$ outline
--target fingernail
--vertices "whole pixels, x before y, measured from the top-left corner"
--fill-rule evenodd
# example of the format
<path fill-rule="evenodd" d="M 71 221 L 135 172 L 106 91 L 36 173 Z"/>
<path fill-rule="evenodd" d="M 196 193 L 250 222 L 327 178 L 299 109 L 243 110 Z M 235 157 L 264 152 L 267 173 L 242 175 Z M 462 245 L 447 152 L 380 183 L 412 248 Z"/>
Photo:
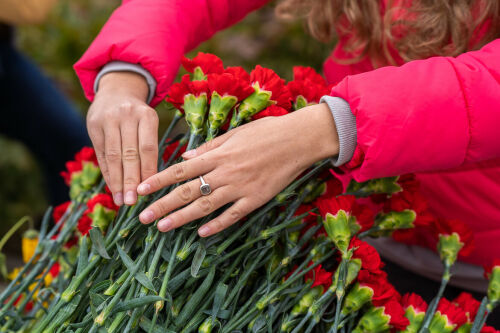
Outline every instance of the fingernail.
<path fill-rule="evenodd" d="M 114 194 L 113 197 L 115 205 L 119 206 L 123 205 L 123 196 L 122 192 L 118 192 Z"/>
<path fill-rule="evenodd" d="M 143 193 L 148 193 L 151 187 L 148 183 L 143 183 L 138 186 L 137 191 L 142 194 Z"/>
<path fill-rule="evenodd" d="M 158 228 L 159 230 L 164 232 L 168 231 L 173 227 L 173 223 L 171 219 L 170 218 L 166 218 L 161 220 L 158 222 Z"/>
<path fill-rule="evenodd" d="M 141 212 L 139 216 L 141 222 L 145 223 L 149 223 L 153 221 L 154 219 L 154 212 L 150 210 L 146 210 L 142 212 Z"/>
<path fill-rule="evenodd" d="M 133 191 L 128 191 L 125 196 L 125 200 L 124 200 L 127 205 L 133 205 L 136 201 L 136 193 Z"/>
<path fill-rule="evenodd" d="M 205 237 L 209 235 L 210 233 L 210 228 L 207 226 L 202 226 L 198 231 L 198 232 L 201 237 Z"/>
<path fill-rule="evenodd" d="M 190 158 L 196 156 L 196 150 L 194 149 L 190 150 L 189 150 L 182 154 L 182 157 L 186 158 Z"/>

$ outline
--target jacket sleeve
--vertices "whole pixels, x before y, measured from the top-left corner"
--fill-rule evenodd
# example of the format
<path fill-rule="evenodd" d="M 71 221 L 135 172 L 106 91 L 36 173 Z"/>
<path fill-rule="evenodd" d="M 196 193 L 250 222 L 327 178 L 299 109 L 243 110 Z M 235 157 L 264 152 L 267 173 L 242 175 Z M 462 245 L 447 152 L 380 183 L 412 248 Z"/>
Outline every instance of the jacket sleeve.
<path fill-rule="evenodd" d="M 345 99 L 350 105 L 352 111 L 356 118 L 357 144 L 352 160 L 343 167 L 358 181 L 413 172 L 434 171 L 458 167 L 462 165 L 500 157 L 500 38 L 486 45 L 481 50 L 465 53 L 455 58 L 447 57 L 438 57 L 410 62 L 400 67 L 386 67 L 362 74 L 347 77 L 332 89 L 332 95 Z"/>
<path fill-rule="evenodd" d="M 86 97 L 92 101 L 94 97 L 93 85 L 98 72 L 103 66 L 112 61 L 122 61 L 140 65 L 152 74 L 157 83 L 157 88 L 151 104 L 156 105 L 163 99 L 178 70 L 182 55 L 195 47 L 200 43 L 208 39 L 216 32 L 240 20 L 248 13 L 264 5 L 268 0 L 124 0 L 119 8 L 114 12 L 97 37 L 74 67 L 83 87 Z"/>

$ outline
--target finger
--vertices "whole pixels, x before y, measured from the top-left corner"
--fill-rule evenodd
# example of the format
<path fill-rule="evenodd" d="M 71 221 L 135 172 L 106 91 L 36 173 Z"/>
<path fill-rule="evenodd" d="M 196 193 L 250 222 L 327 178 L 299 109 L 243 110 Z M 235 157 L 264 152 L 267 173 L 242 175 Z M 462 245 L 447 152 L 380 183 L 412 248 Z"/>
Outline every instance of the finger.
<path fill-rule="evenodd" d="M 230 207 L 219 216 L 206 224 L 199 228 L 198 233 L 200 237 L 207 237 L 217 233 L 227 228 L 235 223 L 255 209 L 257 207 L 253 207 L 247 199 L 241 199 L 237 201 Z"/>
<path fill-rule="evenodd" d="M 143 181 L 157 173 L 158 147 L 158 117 L 155 111 L 148 107 L 149 111 L 141 119 L 139 125 L 139 150 L 141 166 L 140 165 L 141 175 L 141 181 Z"/>
<path fill-rule="evenodd" d="M 104 129 L 105 143 L 105 157 L 109 173 L 109 181 L 108 186 L 113 194 L 113 198 L 116 205 L 121 206 L 123 203 L 123 174 L 121 152 L 121 140 L 120 129 L 116 126 L 110 126 Z"/>
<path fill-rule="evenodd" d="M 138 123 L 135 121 L 127 121 L 129 122 L 122 123 L 120 127 L 122 146 L 122 152 L 123 178 L 123 184 L 124 202 L 128 205 L 134 205 L 137 199 L 137 194 L 136 190 L 140 180 L 140 165 L 138 143 Z"/>
<path fill-rule="evenodd" d="M 106 183 L 109 187 L 109 172 L 106 161 L 104 150 L 104 134 L 101 128 L 94 129 L 89 126 L 88 133 L 89 131 L 89 136 L 92 142 L 99 166 L 104 179 Z"/>
<path fill-rule="evenodd" d="M 203 175 L 208 173 L 214 169 L 216 164 L 216 158 L 213 156 L 202 156 L 191 160 L 178 163 L 166 169 L 165 170 L 150 177 L 141 183 L 137 189 L 140 195 L 147 195 L 167 186 Z"/>
<path fill-rule="evenodd" d="M 159 218 L 164 216 L 172 211 L 188 204 L 201 197 L 201 192 L 200 190 L 201 182 L 198 178 L 194 180 L 179 186 L 169 193 L 146 208 L 139 216 L 140 221 L 143 223 L 150 223 Z M 220 180 L 220 177 L 216 177 L 213 172 L 205 176 L 204 179 L 206 183 L 210 184 L 212 191 L 223 186 Z"/>
<path fill-rule="evenodd" d="M 228 138 L 234 134 L 235 133 L 230 133 L 228 132 L 221 136 L 215 138 L 207 142 L 195 149 L 189 150 L 182 154 L 182 157 L 186 160 L 188 160 L 201 155 L 205 153 L 215 149 L 222 145 Z"/>
<path fill-rule="evenodd" d="M 209 214 L 233 200 L 232 193 L 229 189 L 229 186 L 225 186 L 216 190 L 209 195 L 201 197 L 189 205 L 171 214 L 158 222 L 158 228 L 162 233 L 179 227 L 185 224 L 205 216 Z"/>

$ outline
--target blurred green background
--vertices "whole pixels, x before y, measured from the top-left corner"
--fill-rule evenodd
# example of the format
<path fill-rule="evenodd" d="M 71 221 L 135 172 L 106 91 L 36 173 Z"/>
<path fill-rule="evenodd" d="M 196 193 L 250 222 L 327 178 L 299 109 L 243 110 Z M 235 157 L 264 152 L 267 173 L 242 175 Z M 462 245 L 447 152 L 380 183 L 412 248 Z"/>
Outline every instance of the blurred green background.
<path fill-rule="evenodd" d="M 89 105 L 81 91 L 79 83 L 71 67 L 87 48 L 113 10 L 119 5 L 120 1 L 114 0 L 66 0 L 58 2 L 45 24 L 17 28 L 16 44 L 40 66 L 47 75 L 51 77 L 84 115 Z M 302 22 L 288 23 L 277 20 L 274 15 L 274 2 L 262 9 L 251 14 L 238 24 L 221 32 L 195 50 L 190 55 L 199 51 L 210 52 L 220 56 L 226 65 L 240 65 L 249 70 L 257 64 L 271 68 L 286 79 L 291 79 L 293 65 L 308 65 L 320 70 L 323 61 L 333 46 L 321 44 L 306 34 Z M 22 144 L 8 139 L 0 134 L 0 235 L 4 234 L 12 224 L 26 214 L 39 219 L 48 204 L 45 195 L 45 184 L 36 161 Z M 165 105 L 160 105 L 158 109 L 162 129 L 167 126 L 170 114 Z"/>

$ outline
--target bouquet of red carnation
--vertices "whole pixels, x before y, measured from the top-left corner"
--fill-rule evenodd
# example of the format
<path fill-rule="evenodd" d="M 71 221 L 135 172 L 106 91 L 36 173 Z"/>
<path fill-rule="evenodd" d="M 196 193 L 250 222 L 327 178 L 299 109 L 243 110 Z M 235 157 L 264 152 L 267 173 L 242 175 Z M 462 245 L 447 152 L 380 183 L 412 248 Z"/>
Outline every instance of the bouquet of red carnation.
<path fill-rule="evenodd" d="M 151 202 L 175 187 L 170 186 L 151 196 L 141 197 L 134 206 L 115 207 L 104 185 L 92 149 L 86 148 L 69 163 L 63 175 L 70 188 L 72 201 L 47 211 L 30 260 L 12 276 L 12 281 L 0 296 L 0 327 L 7 332 L 235 332 L 450 332 L 457 329 L 479 333 L 488 314 L 499 301 L 500 264 L 496 263 L 488 272 L 490 292 L 481 304 L 466 294 L 450 302 L 441 296 L 451 274 L 450 269 L 459 255 L 467 255 L 472 245 L 471 232 L 460 222 L 436 219 L 429 213 L 425 200 L 418 191 L 418 182 L 410 175 L 373 180 L 363 183 L 351 182 L 345 193 L 340 182 L 330 170 L 330 161 L 324 161 L 312 166 L 276 197 L 232 227 L 219 234 L 201 239 L 196 232 L 203 219 L 170 232 L 160 233 L 155 226 L 138 223 L 138 214 Z M 287 83 L 272 70 L 258 66 L 248 73 L 241 67 L 225 67 L 220 59 L 213 55 L 201 53 L 192 59 L 183 59 L 182 64 L 189 73 L 171 87 L 167 100 L 178 110 L 160 145 L 161 169 L 182 161 L 181 153 L 245 123 L 269 116 L 282 116 L 318 101 L 330 90 L 323 78 L 311 68 L 295 67 L 293 81 Z M 445 269 L 442 285 L 435 298 L 428 306 L 417 294 L 401 296 L 388 279 L 377 251 L 364 240 L 368 237 L 390 236 L 410 241 L 421 230 L 430 232 L 434 241 L 429 245 L 438 251 Z M 189 131 L 176 139 L 170 138 L 171 129 L 184 118 Z M 211 220 L 220 210 L 209 215 Z"/>

